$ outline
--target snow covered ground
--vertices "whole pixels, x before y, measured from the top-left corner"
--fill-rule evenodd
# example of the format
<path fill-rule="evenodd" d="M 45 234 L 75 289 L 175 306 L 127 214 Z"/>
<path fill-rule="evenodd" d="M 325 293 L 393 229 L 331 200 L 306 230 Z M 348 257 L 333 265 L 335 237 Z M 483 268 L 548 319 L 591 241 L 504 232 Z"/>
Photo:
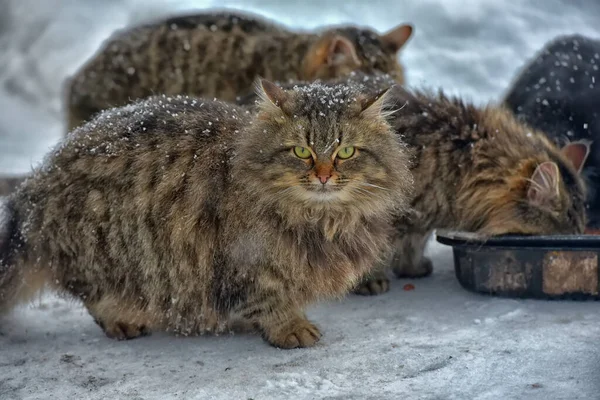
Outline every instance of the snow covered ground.
<path fill-rule="evenodd" d="M 403 291 L 404 281 L 394 281 L 391 293 L 373 299 L 350 296 L 345 301 L 318 305 L 308 313 L 325 333 L 321 343 L 313 349 L 286 351 L 271 348 L 257 336 L 240 334 L 216 337 L 176 338 L 162 334 L 127 342 L 109 341 L 80 306 L 49 296 L 0 320 L 0 399 L 283 399 L 530 399 L 600 399 L 600 311 L 597 303 L 529 301 L 492 298 L 464 292 L 453 276 L 450 249 L 434 244 L 430 249 L 436 269 L 432 277 L 415 281 L 415 291 Z M 80 65 L 114 29 L 178 10 L 212 7 L 235 7 L 272 17 L 290 26 L 301 28 L 351 22 L 386 30 L 402 22 L 413 22 L 417 31 L 403 54 L 410 84 L 440 87 L 482 103 L 498 99 L 518 69 L 542 44 L 559 34 L 580 33 L 600 38 L 600 3 L 589 0 L 504 1 L 492 0 L 453 0 L 291 1 L 263 0 L 215 1 L 169 0 L 0 0 L 0 173 L 25 173 L 57 140 L 63 131 L 60 92 L 63 79 Z"/>
<path fill-rule="evenodd" d="M 409 281 L 394 281 L 391 293 L 378 297 L 367 298 L 352 296 L 343 301 L 320 305 L 309 311 L 309 317 L 321 327 L 324 335 L 320 343 L 312 349 L 280 350 L 270 347 L 257 336 L 241 334 L 214 337 L 175 338 L 162 333 L 122 343 L 107 339 L 83 308 L 47 296 L 31 307 L 20 309 L 0 322 L 0 399 L 157 399 L 332 399 L 495 400 L 522 399 L 567 400 L 600 398 L 600 345 L 600 314 L 596 303 L 530 301 L 489 298 L 464 291 L 453 276 L 450 253 L 444 247 L 433 251 L 437 269 L 431 278 L 413 281 L 415 291 L 403 291 L 403 285 Z"/>

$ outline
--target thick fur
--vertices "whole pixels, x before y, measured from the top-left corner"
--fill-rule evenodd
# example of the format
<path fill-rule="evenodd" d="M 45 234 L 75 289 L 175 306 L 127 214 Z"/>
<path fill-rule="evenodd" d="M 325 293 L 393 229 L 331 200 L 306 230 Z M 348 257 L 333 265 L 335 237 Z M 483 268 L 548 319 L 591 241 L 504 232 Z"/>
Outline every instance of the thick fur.
<path fill-rule="evenodd" d="M 235 317 L 255 325 L 272 345 L 285 348 L 309 346 L 319 340 L 319 330 L 304 317 L 304 307 L 318 300 L 343 296 L 375 264 L 388 244 L 392 215 L 407 209 L 412 182 L 405 149 L 380 111 L 385 97 L 374 100 L 344 85 L 331 88 L 316 85 L 289 93 L 268 84 L 258 114 L 220 102 L 181 97 L 156 97 L 104 113 L 69 136 L 10 198 L 18 234 L 25 246 L 4 248 L 11 256 L 3 264 L 3 275 L 10 277 L 0 287 L 4 304 L 12 304 L 16 281 L 10 275 L 45 276 L 62 291 L 80 299 L 107 335 L 121 339 L 133 338 L 157 329 L 189 334 L 220 331 Z M 356 146 L 356 156 L 343 161 L 335 158 L 328 187 L 317 180 L 315 170 L 332 159 L 341 146 Z M 316 155 L 315 161 L 300 159 L 292 153 L 295 146 L 304 146 Z"/>
<path fill-rule="evenodd" d="M 381 35 L 369 29 L 354 27 L 337 27 L 325 29 L 318 33 L 294 32 L 256 17 L 227 13 L 186 15 L 120 31 L 107 40 L 102 47 L 68 82 L 65 89 L 69 131 L 102 110 L 124 105 L 133 100 L 159 94 L 175 95 L 184 94 L 231 101 L 252 91 L 252 84 L 257 76 L 272 80 L 309 80 L 342 76 L 353 70 L 379 70 L 393 75 L 400 84 L 404 81 L 403 67 L 397 62 L 397 53 L 410 35 L 411 28 L 405 24 L 407 34 L 403 37 L 392 33 L 403 32 L 402 27 L 387 35 Z"/>
<path fill-rule="evenodd" d="M 398 277 L 416 277 L 428 275 L 432 269 L 431 261 L 423 257 L 425 239 L 434 228 L 448 228 L 476 232 L 485 235 L 522 234 L 526 235 L 547 234 L 575 234 L 583 232 L 585 225 L 585 186 L 574 165 L 545 135 L 517 121 L 509 111 L 493 106 L 480 108 L 441 94 L 405 91 L 396 100 L 406 106 L 392 116 L 392 124 L 413 152 L 414 160 L 411 169 L 415 179 L 415 196 L 412 203 L 417 215 L 408 220 L 401 218 L 397 225 L 399 229 L 397 250 L 390 264 Z M 560 175 L 556 194 L 543 207 L 527 197 L 536 168 L 544 162 L 556 163 Z"/>
<path fill-rule="evenodd" d="M 402 216 L 396 220 L 397 235 L 393 246 L 396 250 L 386 262 L 398 277 L 421 277 L 432 273 L 432 263 L 422 255 L 427 237 L 436 228 L 464 230 L 487 235 L 518 234 L 568 234 L 582 233 L 585 225 L 585 185 L 572 160 L 543 134 L 516 120 L 508 110 L 496 106 L 478 107 L 440 93 L 414 90 L 398 89 L 388 101 L 395 108 L 388 118 L 396 132 L 407 145 L 412 158 L 410 168 L 415 180 L 414 197 L 411 204 L 413 212 Z M 541 205 L 531 199 L 529 193 L 537 167 L 546 162 L 556 163 L 559 173 L 557 194 Z M 395 80 L 384 74 L 371 75 L 353 72 L 347 77 L 324 83 L 334 85 L 343 82 L 360 87 L 363 91 L 375 93 L 389 86 Z M 383 272 L 375 270 L 356 291 L 360 294 L 377 294 L 388 290 L 388 281 Z M 306 82 L 291 82 L 290 87 L 306 85 Z M 244 99 L 246 104 L 251 104 L 253 98 Z"/>
<path fill-rule="evenodd" d="M 6 312 L 10 307 L 13 302 L 17 302 L 28 299 L 45 285 L 44 273 L 37 274 L 36 272 L 26 270 L 12 267 L 17 261 L 17 254 L 23 249 L 23 242 L 19 227 L 19 217 L 13 200 L 0 202 L 0 314 Z M 28 284 L 24 286 L 25 275 L 27 275 Z"/>
<path fill-rule="evenodd" d="M 560 36 L 546 44 L 521 70 L 504 97 L 504 104 L 522 120 L 537 129 L 544 131 L 556 144 L 563 145 L 569 141 L 586 140 L 591 141 L 591 151 L 583 170 L 583 174 L 586 178 L 588 190 L 587 204 L 588 208 L 588 225 L 594 228 L 600 228 L 600 189 L 598 182 L 600 171 L 600 113 L 598 109 L 600 102 L 600 41 L 580 35 Z"/>

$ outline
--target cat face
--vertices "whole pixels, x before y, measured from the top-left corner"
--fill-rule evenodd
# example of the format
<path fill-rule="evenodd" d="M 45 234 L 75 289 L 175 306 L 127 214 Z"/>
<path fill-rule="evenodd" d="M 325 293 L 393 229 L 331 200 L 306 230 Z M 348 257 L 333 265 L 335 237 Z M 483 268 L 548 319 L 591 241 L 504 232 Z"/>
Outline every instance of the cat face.
<path fill-rule="evenodd" d="M 409 25 L 401 25 L 384 34 L 380 35 L 370 30 L 353 27 L 348 27 L 332 29 L 323 33 L 321 39 L 310 48 L 304 62 L 304 79 L 312 81 L 318 79 L 329 79 L 346 76 L 353 71 L 362 71 L 368 73 L 377 71 L 389 74 L 400 84 L 404 84 L 404 74 L 402 66 L 398 63 L 398 52 L 405 44 L 412 35 L 413 28 Z"/>
<path fill-rule="evenodd" d="M 267 201 L 283 203 L 290 207 L 325 209 L 363 208 L 378 211 L 393 204 L 400 204 L 406 198 L 412 183 L 404 148 L 387 122 L 382 107 L 387 97 L 387 91 L 379 96 L 367 97 L 344 85 L 328 87 L 316 84 L 286 92 L 272 83 L 262 80 L 259 93 L 263 101 L 243 148 L 246 165 L 253 173 L 248 185 L 255 185 Z"/>

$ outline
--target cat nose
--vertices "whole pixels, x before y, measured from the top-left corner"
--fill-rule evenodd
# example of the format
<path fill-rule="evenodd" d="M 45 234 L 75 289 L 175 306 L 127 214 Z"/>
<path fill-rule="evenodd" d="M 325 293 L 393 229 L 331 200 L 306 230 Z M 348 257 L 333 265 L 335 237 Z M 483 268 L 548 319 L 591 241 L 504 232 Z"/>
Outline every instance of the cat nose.
<path fill-rule="evenodd" d="M 318 177 L 321 183 L 323 184 L 327 183 L 327 182 L 331 176 L 332 175 L 328 174 L 326 175 L 318 175 Z"/>
<path fill-rule="evenodd" d="M 332 175 L 332 166 L 330 165 L 324 165 L 322 164 L 317 166 L 316 170 L 316 174 L 318 178 L 322 184 L 326 184 L 331 177 Z"/>

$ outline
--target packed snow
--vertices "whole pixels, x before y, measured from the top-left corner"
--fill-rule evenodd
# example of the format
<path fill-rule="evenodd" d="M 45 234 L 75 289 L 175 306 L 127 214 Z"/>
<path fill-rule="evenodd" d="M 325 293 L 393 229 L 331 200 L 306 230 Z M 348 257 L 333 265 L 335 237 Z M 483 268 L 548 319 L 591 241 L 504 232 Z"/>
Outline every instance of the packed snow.
<path fill-rule="evenodd" d="M 0 399 L 276 399 L 510 399 L 600 399 L 600 313 L 596 302 L 548 301 L 501 299 L 471 293 L 461 288 L 454 276 L 451 249 L 432 243 L 429 250 L 436 268 L 432 277 L 418 280 L 393 280 L 391 293 L 369 298 L 350 296 L 342 301 L 319 304 L 309 310 L 309 317 L 319 325 L 324 335 L 316 348 L 292 350 L 273 349 L 256 335 L 239 334 L 210 337 L 179 338 L 160 333 L 132 341 L 118 342 L 107 339 L 80 305 L 48 295 L 0 320 Z M 520 67 L 546 42 L 559 34 L 579 33 L 599 38 L 600 3 L 589 1 L 547 0 L 543 2 L 480 0 L 349 1 L 307 1 L 243 0 L 235 1 L 149 0 L 0 0 L 0 174 L 26 173 L 57 142 L 63 131 L 61 82 L 78 68 L 114 29 L 178 11 L 222 7 L 238 8 L 270 17 L 290 27 L 308 29 L 327 24 L 358 23 L 384 31 L 406 21 L 415 24 L 415 34 L 402 53 L 409 85 L 439 87 L 479 103 L 499 100 Z M 415 290 L 403 290 L 406 283 L 413 283 Z"/>

